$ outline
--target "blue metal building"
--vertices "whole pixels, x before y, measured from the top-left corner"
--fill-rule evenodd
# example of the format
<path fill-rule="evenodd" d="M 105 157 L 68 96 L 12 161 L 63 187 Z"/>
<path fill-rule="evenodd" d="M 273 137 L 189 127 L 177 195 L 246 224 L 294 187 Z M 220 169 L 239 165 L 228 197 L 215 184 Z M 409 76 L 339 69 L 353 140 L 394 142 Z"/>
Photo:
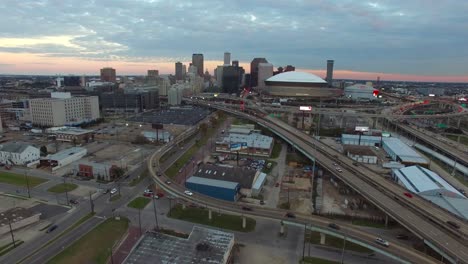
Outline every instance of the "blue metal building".
<path fill-rule="evenodd" d="M 235 182 L 226 181 L 213 179 L 204 178 L 193 176 L 186 181 L 185 186 L 192 191 L 215 198 L 230 201 L 236 201 L 237 199 L 240 188 L 240 184 Z"/>

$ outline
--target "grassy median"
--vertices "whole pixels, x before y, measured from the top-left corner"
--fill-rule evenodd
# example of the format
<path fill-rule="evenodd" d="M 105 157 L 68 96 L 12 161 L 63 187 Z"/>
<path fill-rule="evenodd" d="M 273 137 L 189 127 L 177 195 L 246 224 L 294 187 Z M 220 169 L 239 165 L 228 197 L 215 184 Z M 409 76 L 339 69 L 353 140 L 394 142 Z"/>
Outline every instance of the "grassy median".
<path fill-rule="evenodd" d="M 62 263 L 64 264 L 97 263 L 105 263 L 110 256 L 110 250 L 120 238 L 124 235 L 128 228 L 129 224 L 128 219 L 124 218 L 117 220 L 111 218 L 102 223 L 57 255 L 48 262 L 50 264 L 58 264 Z"/>
<path fill-rule="evenodd" d="M 343 248 L 344 240 L 340 238 L 329 235 L 326 235 L 325 243 L 324 246 L 327 246 L 341 249 Z M 367 248 L 357 244 L 351 243 L 353 242 L 346 241 L 345 248 L 345 250 L 353 251 L 363 253 L 372 253 L 373 251 Z M 309 230 L 306 236 L 306 241 L 312 244 L 320 244 L 320 233 L 315 231 L 310 233 Z"/>
<path fill-rule="evenodd" d="M 137 197 L 129 203 L 128 204 L 127 206 L 133 208 L 137 209 L 141 209 L 145 208 L 147 204 L 149 204 L 151 200 L 150 198 L 142 197 Z"/>
<path fill-rule="evenodd" d="M 299 262 L 302 264 L 334 264 L 338 264 L 341 262 L 333 261 L 329 260 L 315 257 L 304 257 L 304 259 Z"/>
<path fill-rule="evenodd" d="M 256 222 L 254 219 L 247 217 L 246 220 L 246 229 L 242 228 L 242 217 L 240 216 L 225 214 L 220 214 L 213 210 L 212 213 L 212 218 L 213 219 L 209 220 L 208 215 L 208 210 L 201 208 L 187 207 L 184 210 L 179 203 L 171 209 L 168 215 L 169 217 L 177 219 L 210 226 L 236 231 L 245 232 L 252 232 L 255 228 Z"/>
<path fill-rule="evenodd" d="M 47 180 L 42 178 L 31 176 L 29 176 L 18 174 L 7 172 L 0 172 L 0 182 L 14 185 L 19 186 L 27 186 L 27 179 L 31 188 L 41 184 L 45 182 L 47 182 Z"/>

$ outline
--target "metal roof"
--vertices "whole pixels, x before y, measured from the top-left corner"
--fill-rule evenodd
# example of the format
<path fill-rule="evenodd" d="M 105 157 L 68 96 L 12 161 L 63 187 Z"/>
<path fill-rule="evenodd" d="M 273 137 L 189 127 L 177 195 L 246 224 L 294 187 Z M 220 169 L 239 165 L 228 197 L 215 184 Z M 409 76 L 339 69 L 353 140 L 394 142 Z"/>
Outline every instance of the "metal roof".
<path fill-rule="evenodd" d="M 448 183 L 436 173 L 432 171 L 417 165 L 398 169 L 393 171 L 394 173 L 407 189 L 415 193 L 445 193 L 442 191 L 446 190 L 450 192 L 455 196 L 460 197 L 464 197 L 458 190 Z"/>
<path fill-rule="evenodd" d="M 214 165 L 207 164 L 199 165 L 199 168 L 194 172 L 193 176 L 204 178 L 219 180 L 230 182 L 235 182 L 240 184 L 242 188 L 251 189 L 253 181 L 257 172 L 256 170 L 252 170 L 241 168 L 225 167 Z"/>
<path fill-rule="evenodd" d="M 227 189 L 231 189 L 233 190 L 237 188 L 240 184 L 236 182 L 233 182 L 221 180 L 211 179 L 193 176 L 188 179 L 187 179 L 186 183 L 190 183 L 210 186 L 223 188 Z"/>
<path fill-rule="evenodd" d="M 222 264 L 226 263 L 227 259 L 225 259 L 229 254 L 234 244 L 234 234 L 212 229 L 204 228 L 198 226 L 194 226 L 188 239 L 168 235 L 156 232 L 146 232 L 133 248 L 123 263 L 128 264 L 155 263 L 169 263 L 190 264 L 194 263 L 207 264 Z"/>
<path fill-rule="evenodd" d="M 9 143 L 2 144 L 1 147 L 0 151 L 14 153 L 21 153 L 26 150 L 29 146 L 33 147 L 33 146 L 27 143 L 21 142 L 7 142 Z"/>
<path fill-rule="evenodd" d="M 261 188 L 262 187 L 264 182 L 265 182 L 267 175 L 266 173 L 260 173 L 256 180 L 255 181 L 252 187 L 252 189 L 257 189 L 257 190 Z"/>
<path fill-rule="evenodd" d="M 273 142 L 273 138 L 256 133 L 252 133 L 247 135 L 243 134 L 238 134 L 232 133 L 227 136 L 228 137 L 223 137 L 221 142 L 216 142 L 219 143 L 225 144 L 238 143 L 243 143 L 245 142 L 249 148 L 253 148 L 268 149 L 272 146 Z"/>
<path fill-rule="evenodd" d="M 307 83 L 327 83 L 326 81 L 314 74 L 309 73 L 305 72 L 291 71 L 287 71 L 289 72 L 284 72 L 273 76 L 267 79 L 266 81 L 271 82 L 288 82 Z"/>
<path fill-rule="evenodd" d="M 87 149 L 82 147 L 71 147 L 73 148 L 66 149 L 54 154 L 49 155 L 44 159 L 53 160 L 58 160 L 56 161 L 62 160 L 70 156 L 74 155 L 78 153 L 82 153 L 84 150 L 84 154 L 88 153 L 87 152 Z"/>
<path fill-rule="evenodd" d="M 409 146 L 401 141 L 401 140 L 397 138 L 390 137 L 388 138 L 383 138 L 383 145 L 385 150 L 385 146 L 389 149 L 397 156 L 401 159 L 402 162 L 408 162 L 415 163 L 426 164 L 429 162 L 424 158 L 422 156 Z"/>

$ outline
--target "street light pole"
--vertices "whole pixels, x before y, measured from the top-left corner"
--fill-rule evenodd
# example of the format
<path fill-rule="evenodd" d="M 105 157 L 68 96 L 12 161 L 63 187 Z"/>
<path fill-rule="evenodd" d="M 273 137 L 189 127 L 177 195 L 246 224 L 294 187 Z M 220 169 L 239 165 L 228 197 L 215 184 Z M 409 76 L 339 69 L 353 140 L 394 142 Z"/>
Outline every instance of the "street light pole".
<path fill-rule="evenodd" d="M 13 232 L 11 225 L 11 221 L 9 217 L 8 216 L 8 220 L 10 232 L 12 239 L 12 241 L 15 249 L 16 245 L 16 244 Z"/>
<path fill-rule="evenodd" d="M 29 179 L 27 175 L 27 170 L 25 170 L 25 177 L 27 188 L 28 198 L 31 198 L 30 191 Z"/>
<path fill-rule="evenodd" d="M 69 205 L 68 193 L 68 189 L 66 185 L 66 179 L 65 178 L 63 179 L 65 190 L 65 192 L 67 204 L 69 207 L 70 203 Z"/>
<path fill-rule="evenodd" d="M 141 237 L 142 234 L 141 219 L 141 210 L 139 207 L 138 212 L 139 227 L 139 233 Z"/>
<path fill-rule="evenodd" d="M 344 259 L 345 248 L 346 242 L 346 232 L 344 235 L 344 239 L 342 251 L 342 254 L 340 263 L 343 264 L 344 262 L 343 263 Z"/>

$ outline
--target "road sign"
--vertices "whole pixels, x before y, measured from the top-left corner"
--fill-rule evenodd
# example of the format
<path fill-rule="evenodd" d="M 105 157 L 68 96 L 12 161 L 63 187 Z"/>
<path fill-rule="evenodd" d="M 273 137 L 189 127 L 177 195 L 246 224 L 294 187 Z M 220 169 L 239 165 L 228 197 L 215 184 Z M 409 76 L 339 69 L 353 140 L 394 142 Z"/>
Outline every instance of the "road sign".
<path fill-rule="evenodd" d="M 245 142 L 241 142 L 237 143 L 231 143 L 230 146 L 230 150 L 233 151 L 237 151 L 243 149 L 247 149 L 247 143 Z"/>
<path fill-rule="evenodd" d="M 152 126 L 153 129 L 163 129 L 163 124 L 157 123 L 153 123 Z"/>
<path fill-rule="evenodd" d="M 312 111 L 312 107 L 310 106 L 300 106 L 300 111 Z"/>

